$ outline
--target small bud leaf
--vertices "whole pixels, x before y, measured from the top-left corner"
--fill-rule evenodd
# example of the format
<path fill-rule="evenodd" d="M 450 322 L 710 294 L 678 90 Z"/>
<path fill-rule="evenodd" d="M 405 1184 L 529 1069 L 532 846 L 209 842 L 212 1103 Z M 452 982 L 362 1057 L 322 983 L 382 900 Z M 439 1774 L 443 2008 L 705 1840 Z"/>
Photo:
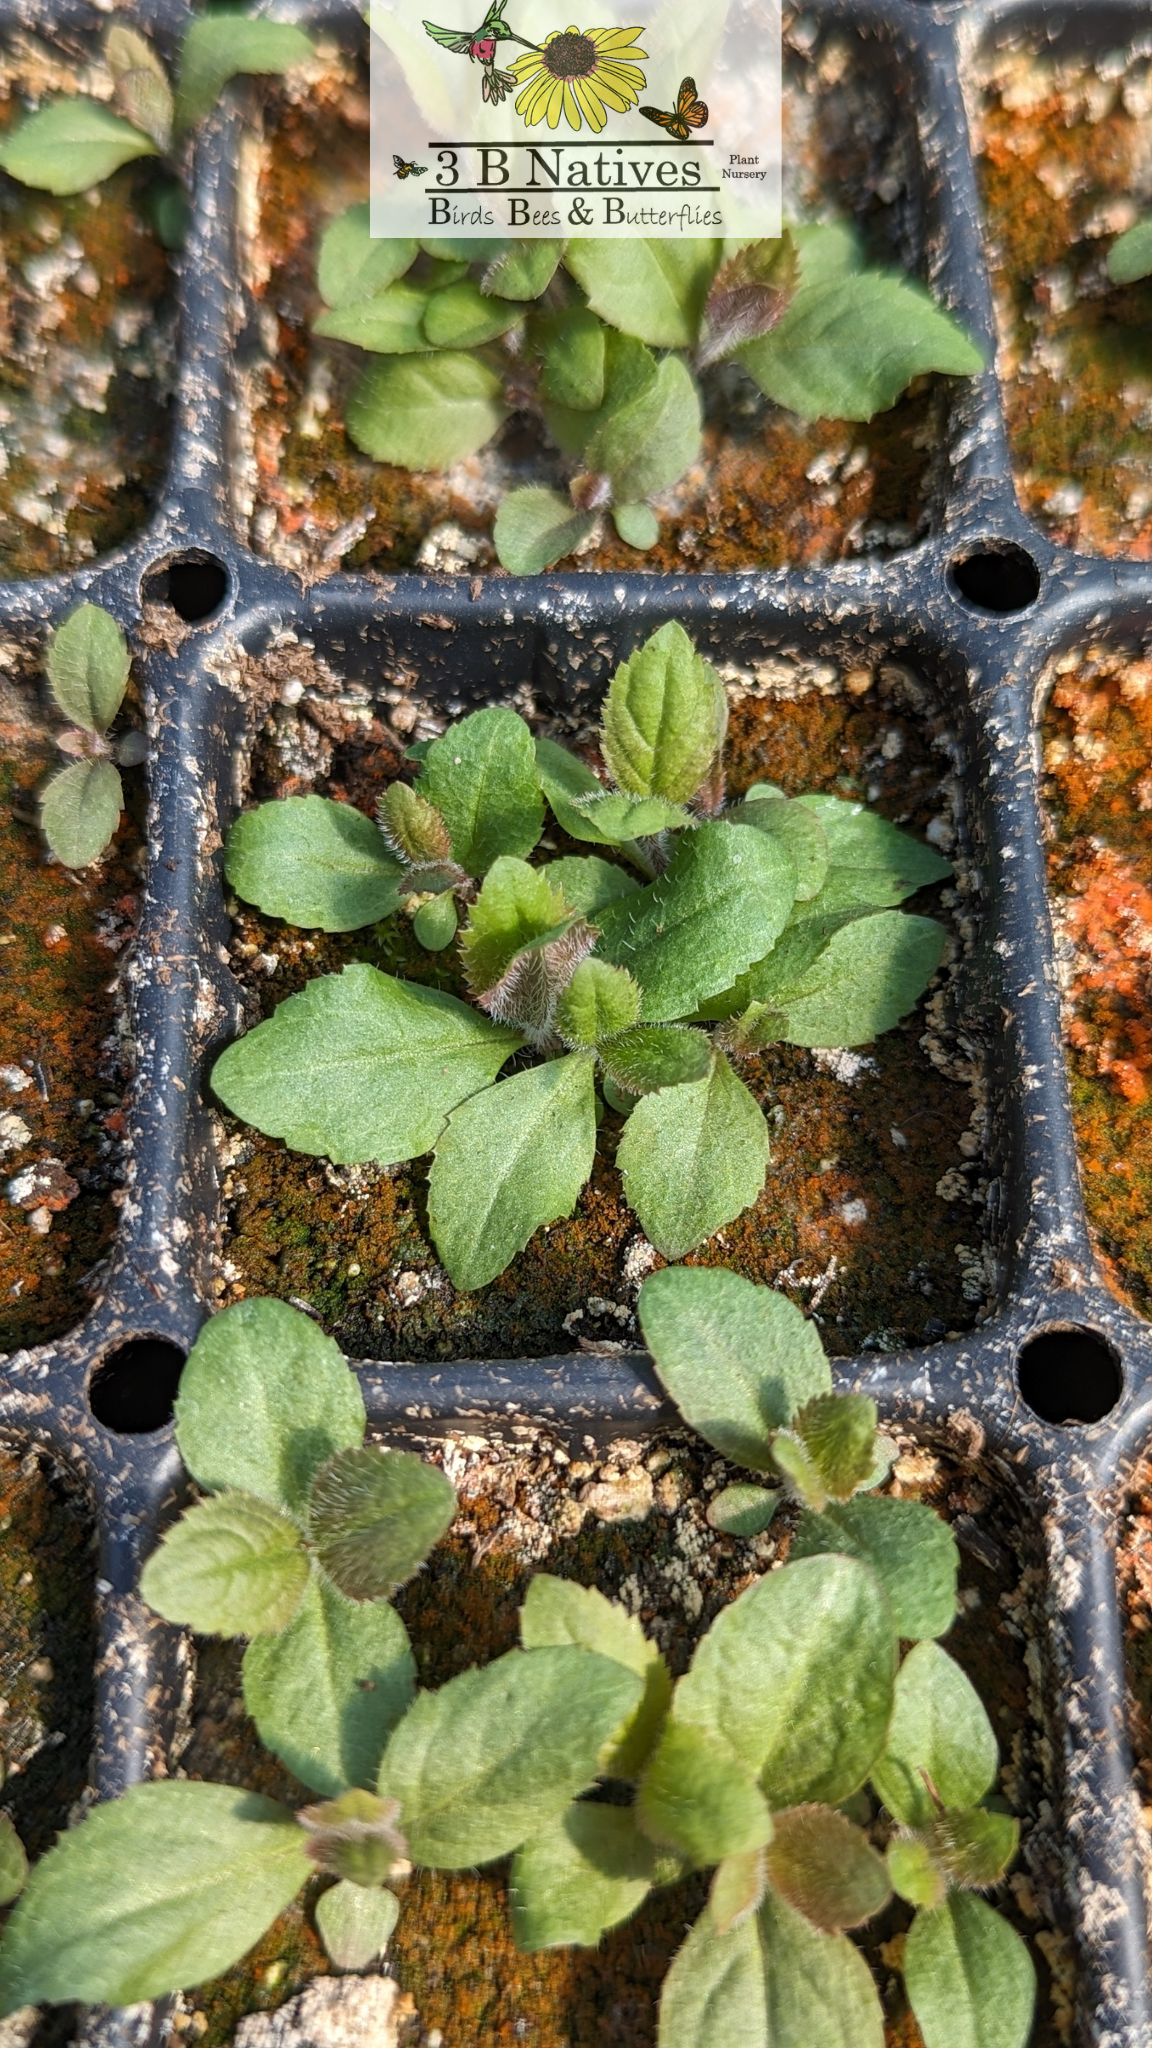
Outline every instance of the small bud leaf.
<path fill-rule="evenodd" d="M 340 1971 L 365 1972 L 383 1955 L 398 1920 L 400 1908 L 395 1893 L 383 1887 L 372 1889 L 342 1879 L 322 1894 L 315 1907 L 316 1926 L 329 1959 Z"/>
<path fill-rule="evenodd" d="M 339 1451 L 315 1476 L 309 1499 L 309 1526 L 319 1560 L 336 1585 L 352 1600 L 384 1599 L 414 1574 L 451 1522 L 456 1510 L 456 1493 L 444 1473 L 415 1454 L 366 1446 Z"/>

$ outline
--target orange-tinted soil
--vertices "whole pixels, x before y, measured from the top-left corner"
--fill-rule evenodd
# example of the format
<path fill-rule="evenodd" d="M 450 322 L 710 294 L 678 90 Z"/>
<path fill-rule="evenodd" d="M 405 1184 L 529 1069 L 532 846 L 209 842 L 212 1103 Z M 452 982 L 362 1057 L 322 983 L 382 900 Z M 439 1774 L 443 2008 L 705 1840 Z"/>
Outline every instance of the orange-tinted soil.
<path fill-rule="evenodd" d="M 1152 1308 L 1152 1033 L 1147 1016 L 1152 955 L 1152 663 L 1096 646 L 1061 664 L 1044 722 L 1045 792 L 1052 829 L 1048 860 L 1064 985 L 1069 1069 L 1086 1204 L 1106 1275 L 1145 1314 Z"/>

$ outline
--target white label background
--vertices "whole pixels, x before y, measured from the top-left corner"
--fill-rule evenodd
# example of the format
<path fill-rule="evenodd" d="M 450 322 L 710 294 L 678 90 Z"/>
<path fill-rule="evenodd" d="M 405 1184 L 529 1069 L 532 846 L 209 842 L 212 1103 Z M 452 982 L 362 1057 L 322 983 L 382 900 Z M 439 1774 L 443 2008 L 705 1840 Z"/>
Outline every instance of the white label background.
<path fill-rule="evenodd" d="M 529 129 L 516 111 L 519 84 L 496 106 L 483 99 L 484 64 L 440 47 L 424 30 L 426 18 L 448 30 L 474 33 L 484 23 L 487 0 L 374 0 L 371 9 L 371 233 L 378 237 L 531 239 L 541 237 L 775 237 L 781 233 L 781 69 L 779 0 L 668 0 L 661 7 L 618 0 L 505 0 L 504 21 L 530 44 L 567 28 L 640 27 L 635 48 L 646 52 L 639 103 L 673 111 L 682 81 L 690 76 L 708 109 L 708 122 L 683 144 L 641 115 L 637 104 L 620 114 L 607 107 L 602 131 L 539 122 Z M 497 44 L 495 65 L 506 72 L 526 50 L 506 38 Z M 398 177 L 393 158 L 418 166 L 405 178 Z"/>

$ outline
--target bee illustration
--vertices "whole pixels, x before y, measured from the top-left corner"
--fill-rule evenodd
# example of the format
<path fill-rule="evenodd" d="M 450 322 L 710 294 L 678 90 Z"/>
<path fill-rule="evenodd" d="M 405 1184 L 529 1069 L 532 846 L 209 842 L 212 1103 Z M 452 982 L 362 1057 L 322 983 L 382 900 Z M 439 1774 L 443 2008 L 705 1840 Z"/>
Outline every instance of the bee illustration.
<path fill-rule="evenodd" d="M 690 77 L 685 77 L 680 84 L 675 112 L 668 112 L 649 106 L 640 106 L 640 114 L 661 127 L 678 141 L 687 142 L 690 138 L 689 131 L 704 127 L 708 120 L 708 106 L 697 97 L 696 82 Z"/>
<path fill-rule="evenodd" d="M 421 177 L 426 175 L 428 167 L 419 165 L 414 162 L 406 162 L 398 155 L 393 152 L 393 162 L 396 175 L 401 181 L 411 176 Z"/>

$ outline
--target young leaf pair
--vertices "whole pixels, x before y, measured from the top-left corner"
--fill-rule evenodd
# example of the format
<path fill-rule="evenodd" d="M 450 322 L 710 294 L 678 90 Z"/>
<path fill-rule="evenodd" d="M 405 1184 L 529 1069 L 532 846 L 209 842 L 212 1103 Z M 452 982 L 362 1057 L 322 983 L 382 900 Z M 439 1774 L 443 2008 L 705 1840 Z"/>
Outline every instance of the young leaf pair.
<path fill-rule="evenodd" d="M 113 23 L 105 34 L 103 54 L 112 85 L 112 105 L 83 95 L 55 100 L 24 118 L 0 145 L 0 168 L 23 184 L 62 196 L 83 192 L 107 179 L 124 164 L 143 157 L 172 159 L 184 135 L 211 111 L 225 85 L 238 74 L 283 73 L 313 55 L 313 43 L 297 27 L 229 12 L 194 19 L 185 32 L 173 82 L 149 39 L 125 23 Z M 182 238 L 183 195 L 177 184 L 157 188 L 156 224 L 162 240 L 174 247 Z"/>
<path fill-rule="evenodd" d="M 491 441 L 514 408 L 535 410 L 573 475 L 568 496 L 538 485 L 512 491 L 501 503 L 493 533 L 500 562 L 515 574 L 537 574 L 584 544 L 609 506 L 619 537 L 640 551 L 655 545 L 660 525 L 649 501 L 683 477 L 699 453 L 703 408 L 695 375 L 730 357 L 770 396 L 803 416 L 865 419 L 892 405 L 913 377 L 929 370 L 972 375 L 983 360 L 967 336 L 918 284 L 867 267 L 854 235 L 844 228 L 808 227 L 748 245 L 726 258 L 721 240 L 541 241 L 530 243 L 370 240 L 366 204 L 335 219 L 321 242 L 317 279 L 327 307 L 313 330 L 382 358 L 366 367 L 349 400 L 346 422 L 351 439 L 373 458 L 415 470 L 442 470 Z"/>
<path fill-rule="evenodd" d="M 616 1152 L 626 1194 L 650 1240 L 666 1257 L 679 1258 L 758 1199 L 769 1159 L 767 1123 L 734 1064 L 774 1040 L 814 1046 L 866 1042 L 913 1006 L 939 963 L 945 937 L 939 924 L 888 907 L 950 871 L 944 860 L 858 805 L 818 796 L 791 801 L 765 786 L 720 816 L 726 706 L 720 681 L 672 621 L 615 672 L 603 713 L 600 750 L 616 787 L 606 787 L 581 760 L 500 708 L 473 713 L 423 750 L 418 785 L 393 784 L 379 807 L 385 838 L 349 807 L 314 797 L 264 805 L 236 820 L 225 853 L 226 876 L 240 895 L 295 922 L 346 930 L 407 901 L 425 943 L 443 944 L 455 927 L 457 901 L 470 909 L 459 952 L 471 1002 L 358 965 L 312 983 L 219 1058 L 212 1085 L 227 1108 L 296 1149 L 341 1161 L 403 1161 L 434 1150 L 428 1219 L 439 1254 L 456 1287 L 473 1289 L 498 1276 L 539 1227 L 571 1212 L 593 1168 L 597 1122 L 595 1083 L 629 1120 Z M 543 825 L 545 799 L 569 836 L 611 852 L 528 865 Z M 531 1049 L 545 1061 L 497 1080 L 510 1056 Z"/>
<path fill-rule="evenodd" d="M 61 753 L 78 757 L 52 777 L 39 796 L 41 827 L 52 851 L 65 866 L 79 869 L 98 858 L 112 839 L 119 824 L 124 798 L 118 766 L 138 765 L 147 755 L 144 734 L 133 730 L 112 743 L 105 737 L 123 702 L 130 670 L 130 655 L 124 635 L 116 620 L 100 607 L 87 602 L 68 615 L 50 640 L 44 664 L 53 701 L 71 724 L 56 740 Z"/>
<path fill-rule="evenodd" d="M 669 1719 L 636 1801 L 638 1824 L 699 1860 L 719 1862 L 709 1906 L 674 1962 L 662 1994 L 660 2048 L 699 2048 L 721 2036 L 758 2048 L 799 2048 L 814 2038 L 881 2048 L 881 2010 L 861 1960 L 839 1931 L 873 1917 L 893 1890 L 918 1909 L 904 1946 L 904 1984 L 926 2048 L 951 2048 L 962 2037 L 992 2048 L 1022 2048 L 1030 2032 L 1034 1993 L 1033 1967 L 1021 1939 L 975 1892 L 998 1884 L 1018 1850 L 1018 1823 L 981 1804 L 997 1780 L 997 1742 L 978 1694 L 938 1641 L 955 1619 L 958 1556 L 950 1529 L 924 1504 L 874 1495 L 890 1459 L 869 1399 L 835 1394 L 815 1329 L 786 1298 L 722 1270 L 673 1268 L 649 1277 L 641 1291 L 639 1316 L 661 1380 L 687 1420 L 734 1463 L 784 1476 L 787 1495 L 802 1505 L 787 1567 L 759 1581 L 718 1617 L 673 1695 Z M 740 1485 L 714 1503 L 709 1520 L 747 1536 L 767 1526 L 777 1495 Z M 885 1855 L 838 1811 L 867 1780 L 890 1819 Z M 730 1790 L 732 1757 L 756 1779 L 764 1810 Z M 913 1644 L 897 1668 L 897 1643 Z"/>

